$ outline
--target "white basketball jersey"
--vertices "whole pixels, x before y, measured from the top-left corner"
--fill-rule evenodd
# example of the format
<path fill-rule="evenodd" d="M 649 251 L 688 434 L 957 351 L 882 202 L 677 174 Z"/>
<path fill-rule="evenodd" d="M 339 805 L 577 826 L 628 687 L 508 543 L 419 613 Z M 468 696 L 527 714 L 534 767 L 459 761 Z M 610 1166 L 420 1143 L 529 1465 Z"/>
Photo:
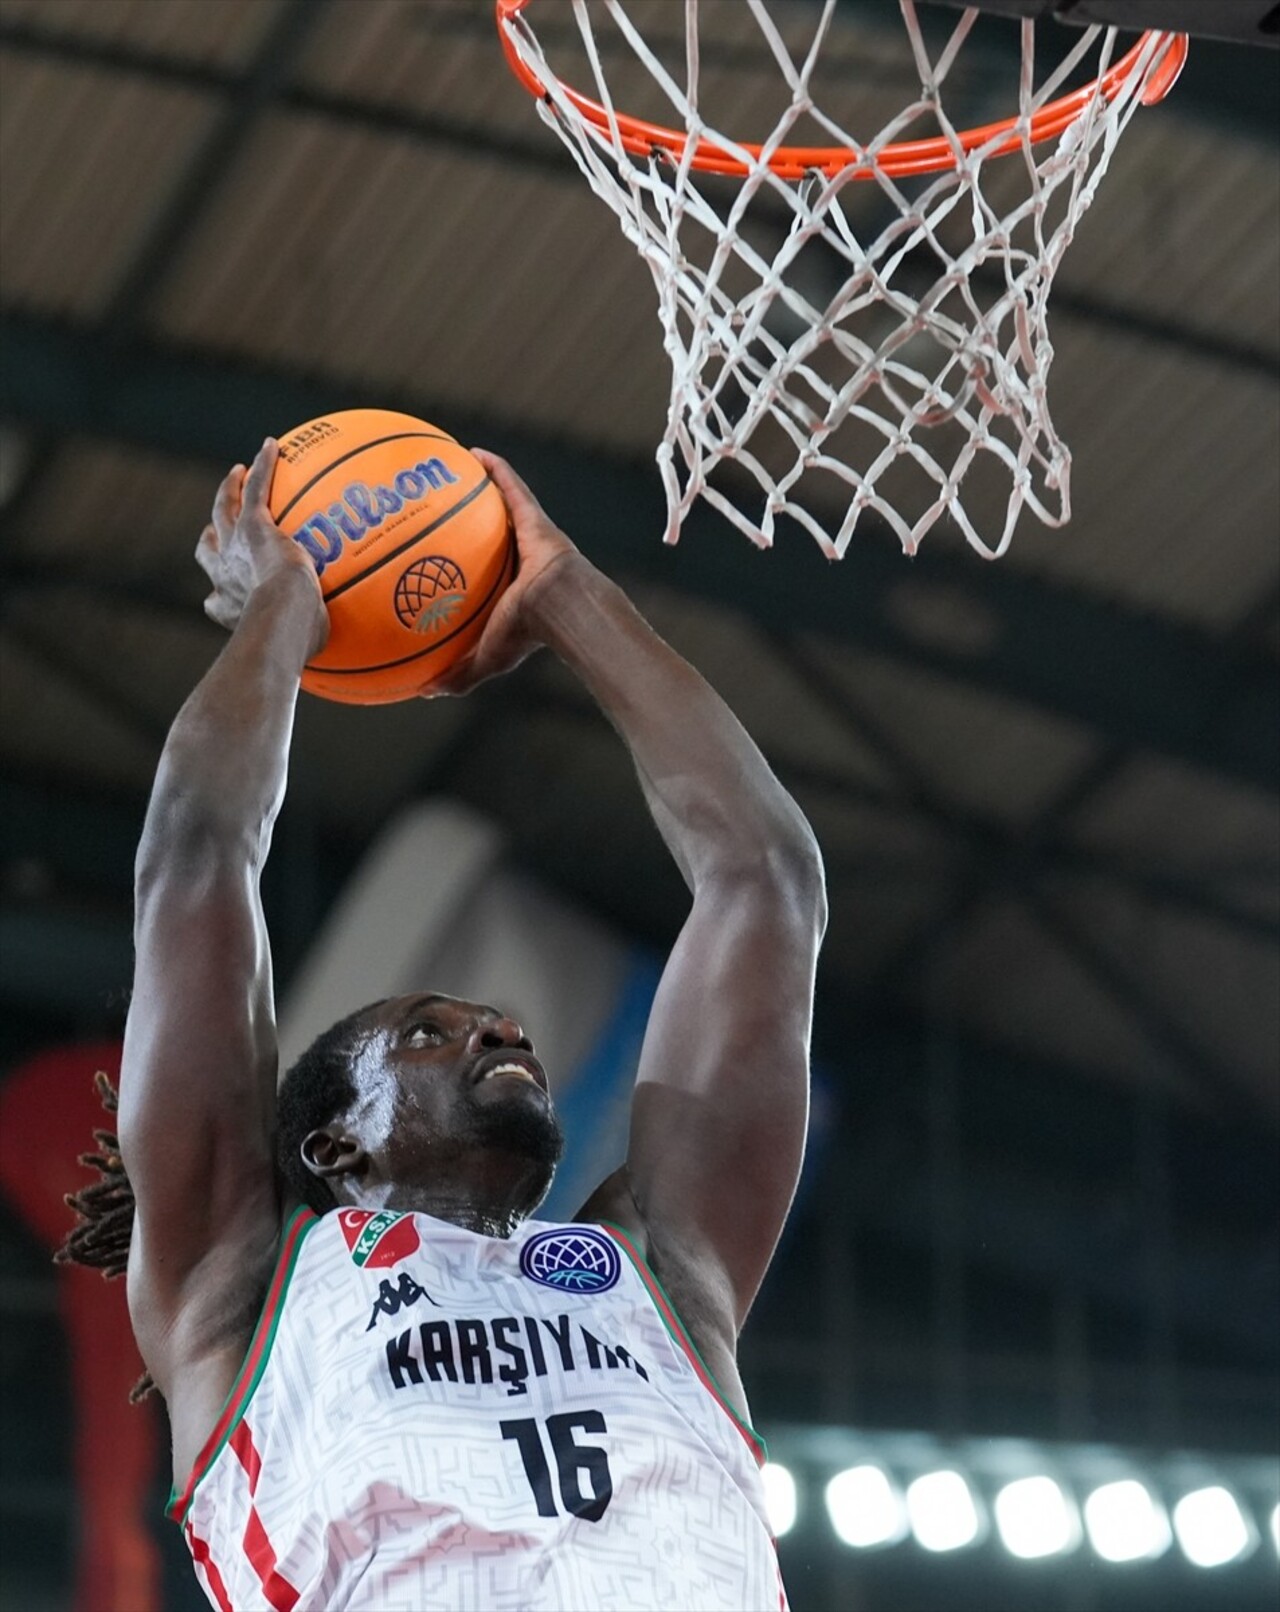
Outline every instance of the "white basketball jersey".
<path fill-rule="evenodd" d="M 660 1287 L 625 1234 L 611 1227 L 528 1223 L 508 1241 L 476 1234 L 424 1214 L 338 1209 L 318 1218 L 305 1209 L 292 1216 L 260 1322 L 228 1402 L 171 1513 L 181 1524 L 207 1593 L 219 1612 L 367 1609 L 386 1612 L 786 1612 L 758 1469 L 764 1447 L 725 1404 Z"/>

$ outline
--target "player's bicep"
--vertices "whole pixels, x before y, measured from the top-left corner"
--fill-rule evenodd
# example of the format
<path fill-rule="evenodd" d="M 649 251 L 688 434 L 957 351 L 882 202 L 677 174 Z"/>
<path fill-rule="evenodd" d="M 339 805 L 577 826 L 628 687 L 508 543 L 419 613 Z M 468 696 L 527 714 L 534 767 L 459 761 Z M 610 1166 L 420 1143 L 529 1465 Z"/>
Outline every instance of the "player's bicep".
<path fill-rule="evenodd" d="M 147 1294 L 166 1328 L 192 1274 L 219 1246 L 262 1239 L 276 1215 L 271 1147 L 276 1049 L 269 954 L 254 873 L 243 862 L 212 855 L 139 879 L 134 987 L 122 1058 L 119 1123 L 122 1156 L 134 1192 L 137 1243 L 130 1288 Z"/>
<path fill-rule="evenodd" d="M 801 1165 L 807 1124 L 809 1045 L 816 957 L 824 922 L 820 869 L 801 869 L 793 876 L 743 877 L 714 884 L 698 894 L 662 977 L 646 1036 L 633 1105 L 627 1172 L 654 1247 L 679 1250 L 725 1276 L 739 1326 L 760 1284 L 793 1196 Z"/>

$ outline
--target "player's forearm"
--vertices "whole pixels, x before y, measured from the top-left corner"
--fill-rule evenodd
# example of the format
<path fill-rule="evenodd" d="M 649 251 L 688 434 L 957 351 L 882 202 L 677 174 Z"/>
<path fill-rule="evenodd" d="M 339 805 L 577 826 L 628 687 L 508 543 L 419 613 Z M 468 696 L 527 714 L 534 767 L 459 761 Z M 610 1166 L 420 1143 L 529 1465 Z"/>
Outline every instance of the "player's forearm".
<path fill-rule="evenodd" d="M 696 671 L 651 629 L 617 586 L 578 555 L 552 573 L 531 604 L 540 638 L 577 674 L 628 745 L 656 823 L 691 888 L 703 876 L 746 873 L 820 876 L 820 859 L 811 830 L 793 799 L 777 780 L 758 749 L 726 704 Z"/>
<path fill-rule="evenodd" d="M 139 867 L 179 857 L 194 846 L 218 845 L 256 862 L 265 857 L 270 831 L 283 799 L 299 678 L 315 640 L 315 604 L 297 578 L 285 573 L 251 599 L 228 644 L 181 709 L 170 730 L 159 765 L 139 855 Z"/>

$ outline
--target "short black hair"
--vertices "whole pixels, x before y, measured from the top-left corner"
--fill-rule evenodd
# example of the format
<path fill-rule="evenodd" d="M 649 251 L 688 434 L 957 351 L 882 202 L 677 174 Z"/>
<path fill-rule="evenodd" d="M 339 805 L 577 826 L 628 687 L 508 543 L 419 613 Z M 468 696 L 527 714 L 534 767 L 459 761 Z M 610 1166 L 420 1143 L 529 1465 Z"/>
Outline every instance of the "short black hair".
<path fill-rule="evenodd" d="M 310 1132 L 329 1123 L 355 1100 L 358 1094 L 351 1070 L 352 1058 L 359 1045 L 367 1016 L 387 999 L 380 999 L 341 1019 L 316 1038 L 281 1079 L 277 1095 L 276 1163 L 288 1193 L 321 1215 L 337 1205 L 328 1183 L 312 1173 L 301 1157 L 301 1144 Z"/>

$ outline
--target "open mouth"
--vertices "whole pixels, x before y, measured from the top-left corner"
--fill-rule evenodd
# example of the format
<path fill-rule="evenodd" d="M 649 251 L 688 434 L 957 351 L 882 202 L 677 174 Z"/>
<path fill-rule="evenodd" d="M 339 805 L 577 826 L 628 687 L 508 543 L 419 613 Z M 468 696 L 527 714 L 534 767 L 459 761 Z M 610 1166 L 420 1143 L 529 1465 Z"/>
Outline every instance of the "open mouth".
<path fill-rule="evenodd" d="M 541 1067 L 536 1061 L 507 1054 L 484 1060 L 474 1078 L 475 1084 L 481 1084 L 496 1078 L 518 1079 L 525 1081 L 541 1091 L 546 1091 L 546 1079 Z"/>

